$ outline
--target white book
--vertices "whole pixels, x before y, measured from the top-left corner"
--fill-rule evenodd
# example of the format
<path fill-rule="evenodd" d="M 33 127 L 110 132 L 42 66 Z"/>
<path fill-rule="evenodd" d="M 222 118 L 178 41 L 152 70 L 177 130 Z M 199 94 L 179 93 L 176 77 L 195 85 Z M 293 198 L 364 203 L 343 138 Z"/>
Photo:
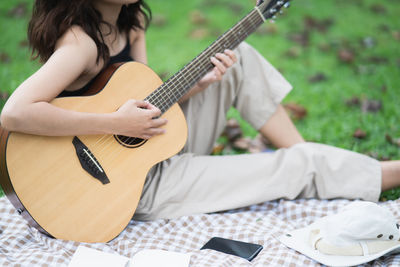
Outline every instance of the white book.
<path fill-rule="evenodd" d="M 190 262 L 190 254 L 186 254 L 164 250 L 146 249 L 138 252 L 130 259 L 127 257 L 116 254 L 101 251 L 83 246 L 79 246 L 72 258 L 68 266 L 69 267 L 161 267 L 188 267 Z"/>
<path fill-rule="evenodd" d="M 109 253 L 90 248 L 83 246 L 79 246 L 73 256 L 68 266 L 69 267 L 112 267 L 110 266 L 117 267 L 125 267 L 129 266 L 129 258 L 116 254 Z"/>

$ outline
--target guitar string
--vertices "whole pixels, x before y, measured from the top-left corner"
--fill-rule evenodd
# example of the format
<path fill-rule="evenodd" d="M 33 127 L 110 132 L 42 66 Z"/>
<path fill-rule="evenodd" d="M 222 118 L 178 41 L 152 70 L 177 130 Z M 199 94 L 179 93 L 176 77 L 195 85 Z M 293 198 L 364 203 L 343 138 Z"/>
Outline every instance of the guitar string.
<path fill-rule="evenodd" d="M 188 82 L 184 75 L 184 74 L 188 74 L 197 80 L 203 76 L 205 71 L 198 65 L 211 64 L 209 58 L 209 54 L 216 54 L 215 48 L 222 50 L 226 48 L 226 43 L 222 48 L 221 41 L 229 41 L 231 47 L 234 48 L 239 44 L 257 28 L 261 24 L 264 22 L 259 16 L 258 12 L 254 9 L 249 14 L 208 47 L 192 61 L 185 66 L 184 68 L 156 90 L 147 100 L 155 106 L 159 105 L 163 113 L 170 107 L 170 105 L 175 103 L 177 99 L 177 95 L 176 90 L 180 88 L 179 86 L 169 86 L 171 83 L 176 85 L 177 81 L 183 88 L 187 88 L 194 82 Z M 104 152 L 115 140 L 114 135 L 106 135 L 101 138 L 108 137 L 103 143 L 103 149 L 99 152 L 95 154 Z M 129 137 L 123 142 L 126 144 L 132 144 L 132 140 L 138 139 L 134 137 Z M 109 157 L 114 157 L 116 153 L 112 153 Z M 228 34 L 232 31 L 236 31 L 232 34 Z M 255 21 L 257 17 L 260 21 Z M 239 39 L 237 34 L 235 32 L 239 33 Z M 200 58 L 200 60 L 195 60 L 196 58 Z M 164 101 L 159 104 L 158 101 Z M 110 144 L 109 139 L 113 141 Z M 174 99 L 170 99 L 172 95 Z M 164 89 L 163 91 L 158 89 Z M 170 90 L 165 90 L 166 89 L 172 89 Z M 104 144 L 108 142 L 109 144 Z"/>
<path fill-rule="evenodd" d="M 263 20 L 255 21 L 255 17 L 253 12 L 250 12 L 241 22 L 245 23 L 238 23 L 224 34 L 225 38 L 221 38 L 221 40 L 228 41 L 231 45 L 231 47 L 236 47 L 240 43 L 256 29 L 259 25 L 263 23 Z M 206 49 L 206 50 L 196 58 L 203 57 L 199 60 L 190 62 L 193 65 L 189 65 L 183 68 L 182 72 L 178 72 L 179 75 L 175 75 L 174 79 L 170 79 L 169 83 L 165 83 L 164 87 L 167 87 L 170 83 L 178 81 L 180 82 L 183 80 L 187 84 L 183 86 L 186 86 L 189 84 L 185 78 L 181 73 L 189 72 L 191 77 L 193 72 L 197 79 L 202 76 L 204 71 L 201 72 L 197 71 L 193 71 L 192 68 L 201 68 L 197 65 L 205 64 L 206 63 L 211 64 L 209 60 L 209 56 L 207 54 L 216 52 L 211 49 L 219 48 L 220 49 L 225 48 L 227 46 L 221 47 L 221 43 L 216 41 Z M 167 102 L 166 106 L 171 105 L 165 100 L 172 100 L 169 98 L 165 99 L 166 94 L 161 91 L 159 91 L 154 94 L 149 96 L 159 96 L 155 99 L 160 99 L 165 102 Z M 129 144 L 137 138 L 132 137 L 128 137 L 123 143 Z M 177 86 L 171 86 L 171 95 L 176 95 Z M 115 140 L 111 140 L 113 141 L 104 147 L 101 151 L 96 153 L 101 153 L 115 142 Z M 229 31 L 237 31 L 241 26 L 242 30 L 239 30 L 239 38 L 236 33 L 229 35 Z M 107 138 L 106 142 L 114 138 L 113 134 Z M 108 157 L 114 157 L 117 151 L 113 153 Z M 153 101 L 152 105 L 153 104 L 157 106 L 157 101 Z M 167 109 L 162 104 L 160 109 Z M 176 97 L 174 101 L 177 101 Z M 240 33 L 243 32 L 243 35 Z M 151 103 L 151 99 L 149 102 Z"/>

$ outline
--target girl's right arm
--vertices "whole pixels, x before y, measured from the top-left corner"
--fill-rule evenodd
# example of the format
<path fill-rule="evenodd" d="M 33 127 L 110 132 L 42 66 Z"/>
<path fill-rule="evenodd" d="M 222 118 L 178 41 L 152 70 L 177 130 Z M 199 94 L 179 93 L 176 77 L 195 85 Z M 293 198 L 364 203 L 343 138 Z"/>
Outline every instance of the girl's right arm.
<path fill-rule="evenodd" d="M 55 136 L 97 134 L 117 134 L 138 137 L 147 139 L 154 135 L 164 133 L 163 129 L 158 128 L 166 123 L 166 119 L 152 119 L 160 115 L 160 110 L 147 102 L 134 100 L 129 100 L 116 112 L 104 114 L 77 112 L 59 108 L 49 103 L 83 74 L 92 68 L 96 68 L 97 49 L 94 42 L 79 28 L 72 28 L 60 40 L 54 53 L 44 65 L 35 73 L 20 85 L 11 96 L 4 107 L 1 116 L 1 126 L 10 131 L 15 131 L 33 134 Z"/>

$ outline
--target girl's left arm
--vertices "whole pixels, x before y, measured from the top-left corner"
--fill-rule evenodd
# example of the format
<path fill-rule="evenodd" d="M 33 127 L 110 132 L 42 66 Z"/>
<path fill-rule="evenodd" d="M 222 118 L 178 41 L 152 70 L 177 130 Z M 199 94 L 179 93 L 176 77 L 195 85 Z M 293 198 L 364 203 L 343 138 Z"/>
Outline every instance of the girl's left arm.
<path fill-rule="evenodd" d="M 226 49 L 223 53 L 218 53 L 214 56 L 210 58 L 211 63 L 215 66 L 212 70 L 207 73 L 204 77 L 199 80 L 195 86 L 179 99 L 178 103 L 181 104 L 188 100 L 192 96 L 206 89 L 210 85 L 215 82 L 221 81 L 223 76 L 226 72 L 232 65 L 236 63 L 237 59 L 235 53 L 231 50 Z"/>

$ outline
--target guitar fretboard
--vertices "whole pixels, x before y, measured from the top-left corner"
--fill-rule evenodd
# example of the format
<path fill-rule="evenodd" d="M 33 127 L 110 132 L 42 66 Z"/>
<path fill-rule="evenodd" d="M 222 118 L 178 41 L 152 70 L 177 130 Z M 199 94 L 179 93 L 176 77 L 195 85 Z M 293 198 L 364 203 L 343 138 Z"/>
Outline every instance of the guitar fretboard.
<path fill-rule="evenodd" d="M 153 92 L 145 99 L 160 109 L 164 113 L 184 95 L 209 71 L 214 67 L 209 58 L 213 56 L 217 53 L 223 53 L 225 49 L 234 49 L 260 26 L 264 22 L 264 18 L 258 9 L 254 8 L 250 13 L 243 18 L 231 28 L 222 35 L 208 47 L 190 62 Z"/>

